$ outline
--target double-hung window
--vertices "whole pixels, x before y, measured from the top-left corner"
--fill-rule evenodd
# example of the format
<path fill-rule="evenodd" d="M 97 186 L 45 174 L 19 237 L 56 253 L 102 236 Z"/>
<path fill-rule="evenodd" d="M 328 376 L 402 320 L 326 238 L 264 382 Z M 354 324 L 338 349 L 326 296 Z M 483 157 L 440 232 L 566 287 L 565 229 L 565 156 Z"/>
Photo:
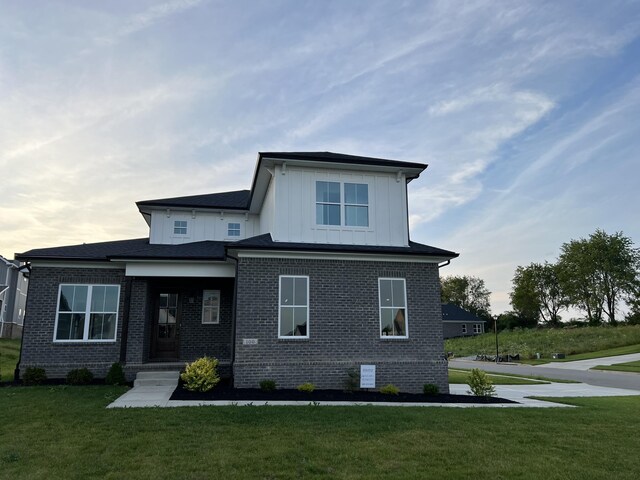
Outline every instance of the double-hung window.
<path fill-rule="evenodd" d="M 280 276 L 279 297 L 279 338 L 309 338 L 309 277 L 305 276 Z"/>
<path fill-rule="evenodd" d="M 203 298 L 202 321 L 203 324 L 219 324 L 220 299 L 220 290 L 205 290 L 203 293 Z"/>
<path fill-rule="evenodd" d="M 379 285 L 380 330 L 381 337 L 408 338 L 408 328 L 406 300 L 406 288 L 405 279 L 391 278 L 379 278 Z"/>
<path fill-rule="evenodd" d="M 368 184 L 316 181 L 316 224 L 321 225 L 369 227 L 369 203 Z"/>
<path fill-rule="evenodd" d="M 80 341 L 89 342 L 114 341 L 116 336 L 118 306 L 120 291 L 120 285 L 78 285 L 62 284 L 59 289 L 59 293 L 54 340 L 59 341 Z"/>
<path fill-rule="evenodd" d="M 478 334 L 482 333 L 482 328 L 481 324 L 474 324 L 473 328 L 474 332 L 474 334 Z"/>
<path fill-rule="evenodd" d="M 240 227 L 241 229 L 240 223 L 228 223 L 228 234 L 227 232 L 228 237 L 239 237 L 240 235 Z"/>
<path fill-rule="evenodd" d="M 174 235 L 187 235 L 187 221 L 181 220 L 175 220 L 174 223 Z"/>

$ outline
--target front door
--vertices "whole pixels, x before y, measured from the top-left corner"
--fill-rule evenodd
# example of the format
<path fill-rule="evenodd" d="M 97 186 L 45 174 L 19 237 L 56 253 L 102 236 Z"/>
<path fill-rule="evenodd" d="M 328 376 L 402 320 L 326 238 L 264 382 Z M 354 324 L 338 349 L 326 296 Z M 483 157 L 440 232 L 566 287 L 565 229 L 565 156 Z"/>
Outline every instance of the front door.
<path fill-rule="evenodd" d="M 152 337 L 152 358 L 168 360 L 170 359 L 177 360 L 179 357 L 178 350 L 179 330 L 180 318 L 179 297 L 178 293 L 172 292 L 158 293 L 155 298 L 154 317 Z"/>

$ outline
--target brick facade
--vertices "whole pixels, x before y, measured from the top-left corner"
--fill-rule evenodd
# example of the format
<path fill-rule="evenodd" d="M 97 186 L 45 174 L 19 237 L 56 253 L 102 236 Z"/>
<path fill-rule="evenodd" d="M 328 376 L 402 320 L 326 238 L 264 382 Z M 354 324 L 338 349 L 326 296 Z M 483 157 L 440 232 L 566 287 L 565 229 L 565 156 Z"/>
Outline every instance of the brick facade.
<path fill-rule="evenodd" d="M 443 357 L 442 323 L 438 271 L 436 264 L 323 260 L 262 259 L 240 258 L 238 272 L 235 361 L 233 366 L 234 384 L 238 387 L 255 387 L 262 379 L 273 379 L 282 387 L 294 387 L 308 380 L 320 388 L 342 388 L 349 369 L 364 364 L 376 364 L 376 385 L 381 386 L 391 382 L 404 391 L 419 392 L 425 383 L 437 384 L 441 392 L 448 392 L 447 365 Z M 280 275 L 309 275 L 309 339 L 278 339 L 278 296 Z M 380 277 L 406 278 L 409 339 L 380 338 L 378 283 Z M 243 338 L 258 339 L 258 345 L 243 345 Z"/>

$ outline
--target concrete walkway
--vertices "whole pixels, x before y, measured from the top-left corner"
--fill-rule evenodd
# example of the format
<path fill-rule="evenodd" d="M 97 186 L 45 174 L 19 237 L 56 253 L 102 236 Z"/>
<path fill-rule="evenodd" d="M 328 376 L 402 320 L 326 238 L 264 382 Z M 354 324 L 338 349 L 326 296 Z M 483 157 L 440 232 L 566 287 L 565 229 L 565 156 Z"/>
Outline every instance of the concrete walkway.
<path fill-rule="evenodd" d="M 535 367 L 550 367 L 560 369 L 580 370 L 585 371 L 600 365 L 610 365 L 629 362 L 640 361 L 640 353 L 634 353 L 636 354 L 631 354 L 607 357 L 603 357 L 592 359 L 575 361 L 561 362 L 551 362 L 547 364 L 537 365 Z"/>

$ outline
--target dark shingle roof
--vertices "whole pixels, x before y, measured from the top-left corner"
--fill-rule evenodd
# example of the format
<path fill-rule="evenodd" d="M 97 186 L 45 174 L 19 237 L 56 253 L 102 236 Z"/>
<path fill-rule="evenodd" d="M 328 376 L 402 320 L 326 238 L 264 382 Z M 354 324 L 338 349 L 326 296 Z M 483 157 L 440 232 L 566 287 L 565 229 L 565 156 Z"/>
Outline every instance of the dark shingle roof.
<path fill-rule="evenodd" d="M 195 208 L 209 208 L 232 209 L 244 210 L 248 208 L 250 196 L 250 190 L 240 190 L 227 192 L 186 196 L 152 200 L 147 200 L 136 202 L 139 207 L 148 206 Z"/>
<path fill-rule="evenodd" d="M 196 260 L 221 260 L 225 259 L 224 242 L 212 241 L 205 241 L 181 244 L 177 245 L 149 244 L 148 238 L 135 239 L 47 248 L 31 250 L 15 256 L 21 260 L 73 260 L 106 261 L 113 259 L 173 259 Z"/>
<path fill-rule="evenodd" d="M 259 152 L 259 157 L 264 158 L 287 159 L 313 161 L 318 161 L 335 163 L 375 165 L 386 166 L 423 169 L 427 167 L 426 164 L 371 157 L 357 156 L 323 151 L 325 152 Z"/>
<path fill-rule="evenodd" d="M 418 255 L 427 256 L 438 256 L 450 258 L 454 258 L 459 255 L 453 252 L 410 241 L 408 247 L 334 244 L 279 242 L 274 242 L 270 234 L 264 234 L 233 243 L 227 244 L 227 248 L 232 249 L 250 249 L 304 251 L 338 252 L 361 253 L 398 254 Z"/>
<path fill-rule="evenodd" d="M 454 304 L 447 303 L 442 305 L 442 309 L 443 321 L 464 321 L 480 323 L 486 321 L 479 318 L 475 315 L 473 313 L 469 312 Z"/>

